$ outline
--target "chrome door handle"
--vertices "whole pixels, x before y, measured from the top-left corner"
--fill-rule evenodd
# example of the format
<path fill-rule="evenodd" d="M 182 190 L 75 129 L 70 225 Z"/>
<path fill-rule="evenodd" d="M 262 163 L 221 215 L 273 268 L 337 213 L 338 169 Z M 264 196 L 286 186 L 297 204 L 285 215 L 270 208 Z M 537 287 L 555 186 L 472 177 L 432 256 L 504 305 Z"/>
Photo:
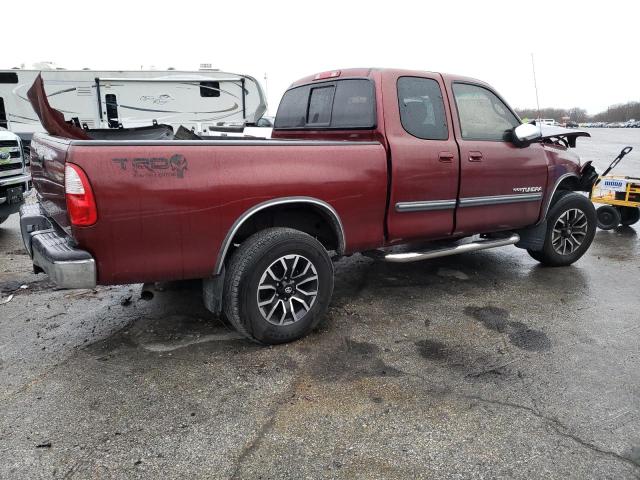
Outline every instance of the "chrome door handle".
<path fill-rule="evenodd" d="M 481 152 L 475 151 L 470 151 L 469 154 L 469 159 L 468 157 L 469 162 L 481 162 L 483 159 L 483 155 Z"/>
<path fill-rule="evenodd" d="M 454 158 L 454 154 L 450 152 L 440 152 L 439 155 L 439 161 L 448 163 L 452 162 Z"/>

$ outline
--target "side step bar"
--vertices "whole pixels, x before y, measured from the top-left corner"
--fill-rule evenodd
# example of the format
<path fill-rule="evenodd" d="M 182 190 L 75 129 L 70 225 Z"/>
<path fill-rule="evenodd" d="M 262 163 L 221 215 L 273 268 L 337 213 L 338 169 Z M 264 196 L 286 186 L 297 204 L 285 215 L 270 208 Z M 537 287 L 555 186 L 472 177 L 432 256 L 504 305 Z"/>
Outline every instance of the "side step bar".
<path fill-rule="evenodd" d="M 400 263 L 405 263 L 430 259 L 493 248 L 516 244 L 520 239 L 519 234 L 513 234 L 507 237 L 496 239 L 483 239 L 467 243 L 454 246 L 450 248 L 444 248 L 431 250 L 420 252 L 392 253 L 384 255 L 385 261 Z"/>

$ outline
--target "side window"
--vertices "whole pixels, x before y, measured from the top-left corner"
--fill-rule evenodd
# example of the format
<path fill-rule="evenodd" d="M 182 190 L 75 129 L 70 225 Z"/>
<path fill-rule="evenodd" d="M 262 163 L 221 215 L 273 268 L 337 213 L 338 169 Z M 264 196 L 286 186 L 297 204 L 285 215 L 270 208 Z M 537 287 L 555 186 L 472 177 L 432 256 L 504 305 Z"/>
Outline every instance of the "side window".
<path fill-rule="evenodd" d="M 460 83 L 453 83 L 453 90 L 459 118 L 462 138 L 472 140 L 505 141 L 506 132 L 520 124 L 519 120 L 497 96 L 489 90 L 480 86 Z"/>
<path fill-rule="evenodd" d="M 410 134 L 419 138 L 433 140 L 447 140 L 448 132 L 443 98 L 439 84 L 436 80 L 416 77 L 400 77 L 397 83 L 397 88 L 401 122 L 404 129 Z"/>
<path fill-rule="evenodd" d="M 220 86 L 219 82 L 215 81 L 204 81 L 199 83 L 200 89 L 200 97 L 220 97 Z"/>
<path fill-rule="evenodd" d="M 333 105 L 333 100 L 335 87 L 332 86 L 313 88 L 312 87 L 309 99 L 309 104 L 306 124 L 316 126 L 329 126 L 331 121 L 331 113 Z"/>
<path fill-rule="evenodd" d="M 7 122 L 7 118 L 4 103 L 4 101 L 2 97 L 0 97 L 0 127 L 7 128 L 8 128 Z"/>
<path fill-rule="evenodd" d="M 118 115 L 118 108 L 117 99 L 115 94 L 105 94 L 105 100 L 107 116 L 107 120 L 110 128 L 117 128 L 119 120 Z"/>

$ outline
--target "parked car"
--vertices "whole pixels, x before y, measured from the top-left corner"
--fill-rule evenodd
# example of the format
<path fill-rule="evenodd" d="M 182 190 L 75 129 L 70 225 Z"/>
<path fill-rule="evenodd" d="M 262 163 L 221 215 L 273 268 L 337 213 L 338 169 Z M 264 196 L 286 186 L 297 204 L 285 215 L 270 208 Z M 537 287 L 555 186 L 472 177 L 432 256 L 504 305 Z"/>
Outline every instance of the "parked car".
<path fill-rule="evenodd" d="M 589 161 L 584 166 L 568 148 L 587 132 L 551 127 L 545 136 L 536 125 L 522 124 L 509 105 L 486 83 L 466 77 L 409 70 L 355 69 L 315 74 L 293 83 L 281 99 L 271 140 L 121 141 L 74 140 L 37 133 L 32 142 L 32 172 L 40 203 L 23 207 L 21 221 L 23 239 L 37 269 L 43 270 L 62 288 L 89 288 L 100 285 L 202 278 L 206 308 L 224 314 L 242 335 L 264 345 L 296 340 L 314 329 L 327 310 L 334 287 L 332 258 L 362 252 L 393 262 L 409 262 L 513 244 L 528 251 L 533 258 L 548 266 L 567 266 L 578 260 L 588 249 L 595 234 L 596 218 L 593 204 L 580 191 L 588 191 L 597 176 Z M 389 250 L 416 241 L 436 241 L 420 249 Z"/>
<path fill-rule="evenodd" d="M 24 201 L 24 197 L 29 193 L 31 186 L 31 177 L 28 171 L 27 161 L 23 152 L 22 142 L 18 136 L 4 128 L 0 127 L 0 224 L 6 221 L 11 214 L 18 212 Z"/>

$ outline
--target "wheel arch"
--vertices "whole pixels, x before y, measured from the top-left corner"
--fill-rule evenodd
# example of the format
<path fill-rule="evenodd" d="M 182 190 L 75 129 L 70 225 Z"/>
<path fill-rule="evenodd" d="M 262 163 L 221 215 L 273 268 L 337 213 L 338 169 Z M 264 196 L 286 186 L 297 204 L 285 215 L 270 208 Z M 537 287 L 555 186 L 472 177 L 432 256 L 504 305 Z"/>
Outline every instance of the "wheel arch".
<path fill-rule="evenodd" d="M 219 250 L 214 269 L 214 275 L 219 275 L 222 271 L 225 261 L 236 238 L 244 232 L 255 233 L 263 228 L 253 228 L 252 224 L 259 224 L 260 220 L 284 212 L 295 210 L 299 213 L 304 212 L 310 212 L 324 221 L 323 227 L 328 227 L 333 237 L 334 242 L 322 242 L 326 249 L 335 243 L 335 249 L 340 255 L 344 254 L 346 247 L 346 238 L 342 222 L 337 212 L 329 203 L 313 197 L 297 196 L 295 197 L 285 197 L 267 200 L 248 209 L 239 216 L 228 231 Z M 297 224 L 297 219 L 292 219 L 292 225 L 280 224 L 276 226 L 288 226 L 302 231 L 306 231 Z M 266 228 L 273 225 L 267 225 Z"/>
<path fill-rule="evenodd" d="M 545 199 L 538 224 L 539 224 L 545 221 L 554 196 L 558 191 L 563 190 L 576 191 L 579 187 L 579 182 L 580 178 L 578 174 L 574 173 L 565 173 L 559 177 Z"/>

